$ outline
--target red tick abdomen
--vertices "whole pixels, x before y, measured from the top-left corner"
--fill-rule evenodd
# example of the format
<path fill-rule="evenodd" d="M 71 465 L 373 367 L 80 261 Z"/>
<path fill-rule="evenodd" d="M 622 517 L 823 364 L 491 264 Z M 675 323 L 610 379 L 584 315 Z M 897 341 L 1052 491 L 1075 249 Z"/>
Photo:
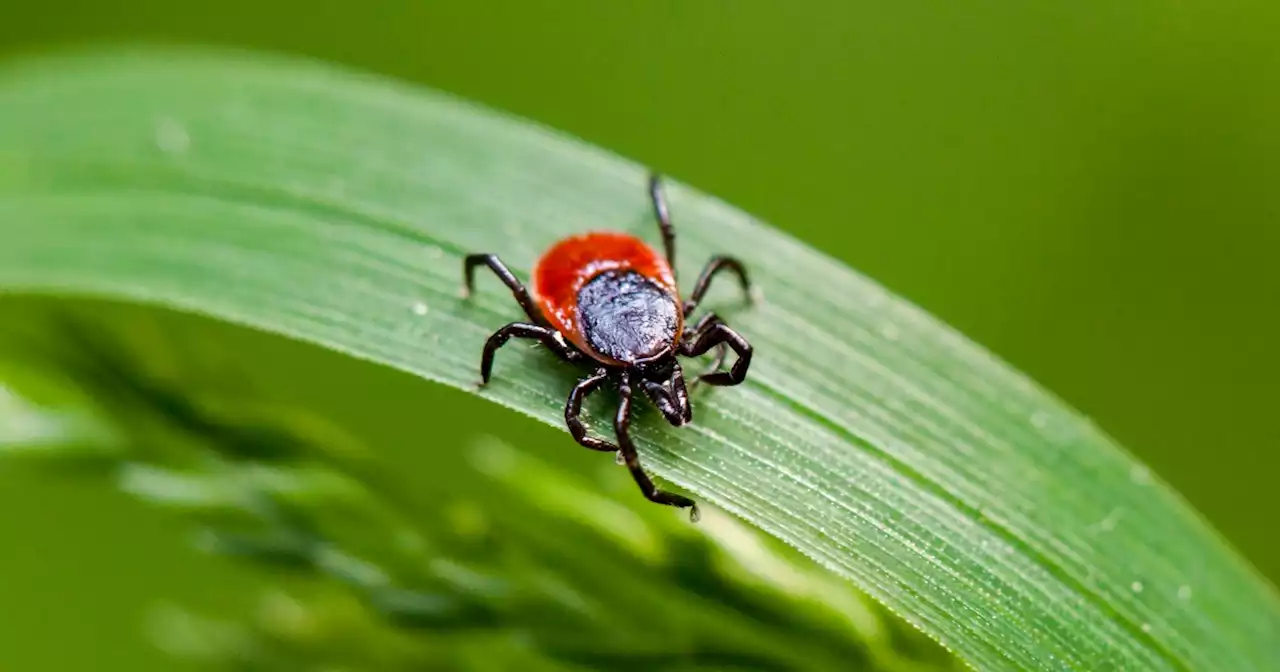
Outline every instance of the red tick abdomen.
<path fill-rule="evenodd" d="M 633 271 L 649 279 L 671 295 L 678 304 L 679 296 L 674 277 L 665 259 L 644 241 L 632 235 L 614 232 L 591 232 L 561 239 L 540 257 L 532 273 L 532 292 L 542 312 L 551 325 L 582 351 L 606 363 L 618 363 L 592 349 L 584 336 L 578 305 L 578 294 L 584 285 L 604 271 Z"/>

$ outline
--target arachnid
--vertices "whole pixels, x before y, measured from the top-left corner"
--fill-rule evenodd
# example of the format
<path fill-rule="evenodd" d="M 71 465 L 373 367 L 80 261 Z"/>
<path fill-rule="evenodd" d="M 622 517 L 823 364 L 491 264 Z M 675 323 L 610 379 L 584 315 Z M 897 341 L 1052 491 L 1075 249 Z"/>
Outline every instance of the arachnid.
<path fill-rule="evenodd" d="M 615 452 L 626 465 L 646 498 L 657 503 L 690 509 L 691 519 L 697 520 L 697 507 L 690 498 L 658 489 L 643 469 L 629 434 L 632 401 L 637 389 L 643 392 L 674 427 L 688 423 L 693 418 L 687 388 L 677 356 L 697 357 L 717 348 L 716 364 L 693 382 L 726 387 L 743 382 L 752 358 L 752 346 L 711 312 L 689 325 L 685 320 L 696 308 L 718 272 L 728 270 L 737 276 L 744 291 L 751 293 L 745 266 L 732 257 L 714 256 L 702 270 L 687 301 L 681 302 L 674 272 L 675 235 L 658 176 L 649 180 L 649 194 L 662 237 L 664 257 L 636 236 L 614 232 L 591 232 L 562 239 L 540 257 L 533 271 L 532 295 L 495 254 L 470 254 L 464 260 L 464 285 L 467 295 L 472 291 L 474 268 L 486 265 L 507 285 L 531 322 L 514 322 L 497 330 L 485 343 L 481 361 L 481 385 L 489 382 L 495 352 L 511 338 L 536 339 L 567 362 L 594 362 L 596 370 L 578 382 L 568 396 L 564 420 L 577 443 L 596 451 Z M 589 435 L 580 417 L 583 399 L 607 381 L 617 385 L 621 399 L 614 421 L 617 445 Z M 720 370 L 728 346 L 738 357 L 729 371 Z"/>

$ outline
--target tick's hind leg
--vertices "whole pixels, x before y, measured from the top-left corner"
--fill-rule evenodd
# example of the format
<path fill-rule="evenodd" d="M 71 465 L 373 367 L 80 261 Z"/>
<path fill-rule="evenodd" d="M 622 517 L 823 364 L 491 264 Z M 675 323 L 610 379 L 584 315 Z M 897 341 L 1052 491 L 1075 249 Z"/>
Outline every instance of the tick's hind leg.
<path fill-rule="evenodd" d="M 545 346 L 564 360 L 572 362 L 581 360 L 583 356 L 580 352 L 565 343 L 559 332 L 533 324 L 516 322 L 507 325 L 492 334 L 486 342 L 483 350 L 481 366 L 481 385 L 487 384 L 490 378 L 494 357 L 497 350 L 513 337 L 539 340 Z"/>
<path fill-rule="evenodd" d="M 655 503 L 690 509 L 690 520 L 697 522 L 699 515 L 698 509 L 694 501 L 686 497 L 659 489 L 644 470 L 639 460 L 637 451 L 629 436 L 630 413 L 633 394 L 628 376 L 623 374 L 619 387 L 621 400 L 615 419 L 615 429 L 619 446 L 619 453 L 645 497 Z"/>
<path fill-rule="evenodd" d="M 517 301 L 531 321 L 540 326 L 544 327 L 548 326 L 544 318 L 525 287 L 495 254 L 482 253 L 468 255 L 464 261 L 464 298 L 469 297 L 473 290 L 474 283 L 473 279 L 475 267 L 483 265 L 488 266 L 510 290 Z"/>

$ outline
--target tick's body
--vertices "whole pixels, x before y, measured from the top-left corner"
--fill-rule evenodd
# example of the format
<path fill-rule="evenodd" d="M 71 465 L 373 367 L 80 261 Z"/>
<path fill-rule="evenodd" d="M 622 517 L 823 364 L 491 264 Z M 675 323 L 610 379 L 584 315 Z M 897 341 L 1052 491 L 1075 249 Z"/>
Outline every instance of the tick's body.
<path fill-rule="evenodd" d="M 683 317 L 674 276 L 668 263 L 639 238 L 621 233 L 595 232 L 564 239 L 547 251 L 539 260 L 533 272 L 533 295 L 547 321 L 583 353 L 605 364 L 622 367 L 674 351 L 683 326 Z"/>
<path fill-rule="evenodd" d="M 712 371 L 696 379 L 711 385 L 736 385 L 744 380 L 752 355 L 750 344 L 711 313 L 689 327 L 685 318 L 694 311 L 717 271 L 730 270 L 738 276 L 744 290 L 750 289 L 744 267 L 730 257 L 715 257 L 705 266 L 687 302 L 681 302 L 673 270 L 674 233 L 656 175 L 650 181 L 650 195 L 663 237 L 665 257 L 634 236 L 610 232 L 591 232 L 559 241 L 541 257 L 533 271 L 533 296 L 494 254 L 468 255 L 464 267 L 465 288 L 470 292 L 474 267 L 489 266 L 508 286 L 533 323 L 512 323 L 495 332 L 485 345 L 481 364 L 482 384 L 489 380 L 495 351 L 512 337 L 537 339 L 562 358 L 572 362 L 594 360 L 599 367 L 575 386 L 565 407 L 566 424 L 577 442 L 591 449 L 618 452 L 647 498 L 656 502 L 690 509 L 696 518 L 696 505 L 686 497 L 658 490 L 642 469 L 628 433 L 633 385 L 644 391 L 672 425 L 681 426 L 693 417 L 678 356 L 698 356 L 717 348 L 716 370 L 724 362 L 726 345 L 739 355 L 730 371 Z M 614 423 L 619 445 L 589 436 L 580 418 L 582 399 L 610 378 L 617 384 L 622 398 Z"/>

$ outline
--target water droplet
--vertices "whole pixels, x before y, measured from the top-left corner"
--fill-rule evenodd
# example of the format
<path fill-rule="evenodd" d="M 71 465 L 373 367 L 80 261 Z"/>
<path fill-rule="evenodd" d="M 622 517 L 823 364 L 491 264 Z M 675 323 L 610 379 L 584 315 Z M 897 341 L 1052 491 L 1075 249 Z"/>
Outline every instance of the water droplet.
<path fill-rule="evenodd" d="M 1141 630 L 1145 633 L 1150 633 L 1151 631 L 1151 625 L 1148 623 L 1142 623 L 1141 626 Z"/>
<path fill-rule="evenodd" d="M 1140 464 L 1136 464 L 1130 467 L 1130 478 L 1132 482 L 1138 485 L 1145 485 L 1149 483 L 1151 478 L 1150 470 L 1146 467 Z"/>
<path fill-rule="evenodd" d="M 1136 593 L 1141 593 L 1144 587 L 1141 581 L 1134 581 L 1130 586 L 1132 591 Z"/>
<path fill-rule="evenodd" d="M 626 460 L 621 451 L 617 451 L 615 455 L 615 464 L 620 465 L 626 465 Z"/>
<path fill-rule="evenodd" d="M 412 310 L 415 315 L 422 316 L 426 315 L 428 312 L 428 307 L 426 303 L 419 301 L 413 305 Z"/>
<path fill-rule="evenodd" d="M 1192 588 L 1188 585 L 1181 585 L 1178 590 L 1177 595 L 1180 600 L 1186 601 L 1190 599 L 1192 595 Z"/>
<path fill-rule="evenodd" d="M 159 149 L 168 154 L 182 154 L 190 148 L 190 137 L 185 127 L 174 119 L 166 118 L 160 120 L 155 126 L 155 141 Z"/>

